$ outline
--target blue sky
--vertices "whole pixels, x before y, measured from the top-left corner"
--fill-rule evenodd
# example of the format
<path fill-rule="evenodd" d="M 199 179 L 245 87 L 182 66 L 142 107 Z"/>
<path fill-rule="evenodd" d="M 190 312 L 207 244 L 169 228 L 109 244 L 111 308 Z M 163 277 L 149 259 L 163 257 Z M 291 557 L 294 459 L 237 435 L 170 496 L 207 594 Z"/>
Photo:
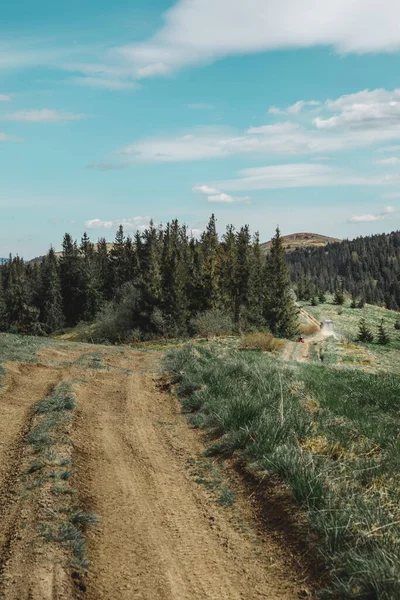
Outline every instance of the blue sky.
<path fill-rule="evenodd" d="M 48 0 L 26 0 L 22 6 L 5 0 L 0 27 L 0 257 L 12 252 L 28 258 L 44 252 L 52 243 L 58 250 L 65 230 L 79 239 L 85 228 L 94 241 L 102 235 L 111 240 L 120 221 L 129 233 L 146 226 L 150 217 L 160 223 L 178 217 L 198 234 L 214 211 L 221 233 L 229 222 L 237 226 L 247 223 L 266 240 L 279 222 L 282 232 L 309 231 L 345 237 L 399 229 L 400 217 L 400 6 L 397 0 L 378 1 L 348 0 L 240 0 L 113 1 L 53 3 Z"/>

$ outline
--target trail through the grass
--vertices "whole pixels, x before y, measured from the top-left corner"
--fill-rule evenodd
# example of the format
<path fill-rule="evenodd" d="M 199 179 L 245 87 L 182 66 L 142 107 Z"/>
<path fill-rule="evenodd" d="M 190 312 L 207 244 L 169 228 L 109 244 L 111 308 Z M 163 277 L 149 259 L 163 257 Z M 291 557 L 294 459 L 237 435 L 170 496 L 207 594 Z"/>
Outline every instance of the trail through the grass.
<path fill-rule="evenodd" d="M 261 530 L 252 519 L 251 500 L 241 491 L 243 502 L 230 508 L 218 505 L 210 490 L 196 481 L 188 466 L 203 457 L 204 447 L 199 434 L 189 427 L 174 395 L 159 389 L 162 353 L 90 347 L 78 344 L 65 344 L 41 352 L 37 363 L 26 365 L 13 364 L 8 371 L 7 384 L 0 392 L 1 431 L 3 435 L 0 446 L 0 482 L 6 490 L 0 498 L 0 598 L 7 600 L 46 600 L 86 598 L 90 600 L 253 600 L 263 598 L 270 600 L 290 600 L 309 597 L 301 568 L 272 527 Z M 71 438 L 73 453 L 73 484 L 78 494 L 79 506 L 98 515 L 101 525 L 89 530 L 87 555 L 92 565 L 84 579 L 86 590 L 75 588 L 67 569 L 61 572 L 59 561 L 49 565 L 46 544 L 36 532 L 35 513 L 23 507 L 19 513 L 18 484 L 24 477 L 19 463 L 33 405 L 48 392 L 48 387 L 64 380 L 75 380 L 78 407 L 74 414 Z"/>

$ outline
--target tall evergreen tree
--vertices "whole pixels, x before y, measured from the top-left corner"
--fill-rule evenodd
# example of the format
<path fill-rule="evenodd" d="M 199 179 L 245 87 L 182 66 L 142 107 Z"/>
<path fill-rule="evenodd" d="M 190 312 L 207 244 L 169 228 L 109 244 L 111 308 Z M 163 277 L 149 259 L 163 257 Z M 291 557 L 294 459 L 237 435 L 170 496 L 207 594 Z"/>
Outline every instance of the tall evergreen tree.
<path fill-rule="evenodd" d="M 278 226 L 271 244 L 270 254 L 267 261 L 267 286 L 265 316 L 272 333 L 280 337 L 291 337 L 296 333 L 298 328 L 297 313 L 294 297 L 290 284 L 289 271 L 285 259 L 285 253 L 279 228 Z"/>
<path fill-rule="evenodd" d="M 387 331 L 385 327 L 383 318 L 382 318 L 379 324 L 378 329 L 378 343 L 381 345 L 386 345 L 390 343 L 390 338 Z"/>
<path fill-rule="evenodd" d="M 365 318 L 361 318 L 359 324 L 359 330 L 357 340 L 363 342 L 370 343 L 374 340 L 374 336 L 371 330 L 367 325 Z"/>
<path fill-rule="evenodd" d="M 65 233 L 62 246 L 63 252 L 59 262 L 59 267 L 61 291 L 63 302 L 63 310 L 66 323 L 69 326 L 75 326 L 83 317 L 85 308 L 84 303 L 82 274 L 79 251 L 76 242 L 75 243 L 69 233 Z"/>
<path fill-rule="evenodd" d="M 50 333 L 62 327 L 64 323 L 63 306 L 63 302 L 61 292 L 60 280 L 58 270 L 57 257 L 52 246 L 42 264 L 41 271 L 41 308 L 40 321 L 45 324 L 45 329 Z"/>

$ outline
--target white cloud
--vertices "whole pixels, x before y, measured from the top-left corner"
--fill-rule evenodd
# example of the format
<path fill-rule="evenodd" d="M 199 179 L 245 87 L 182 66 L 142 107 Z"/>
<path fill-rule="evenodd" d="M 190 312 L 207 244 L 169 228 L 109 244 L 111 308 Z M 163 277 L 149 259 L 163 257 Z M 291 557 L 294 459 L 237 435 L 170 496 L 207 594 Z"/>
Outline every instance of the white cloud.
<path fill-rule="evenodd" d="M 125 81 L 117 79 L 97 77 L 77 77 L 71 78 L 68 81 L 76 85 L 108 90 L 114 91 L 118 91 L 140 89 L 142 86 L 136 82 L 132 81 Z"/>
<path fill-rule="evenodd" d="M 344 169 L 329 166 L 310 163 L 299 163 L 295 164 L 285 164 L 245 169 L 239 172 L 239 178 L 216 182 L 216 186 L 228 191 L 242 191 L 310 187 L 326 187 L 362 185 L 374 186 L 389 185 L 400 181 L 400 176 L 366 176 L 353 173 Z"/>
<path fill-rule="evenodd" d="M 12 97 L 9 95 L 4 94 L 0 94 L 0 102 L 8 102 L 12 100 Z"/>
<path fill-rule="evenodd" d="M 103 221 L 99 219 L 93 219 L 85 222 L 85 227 L 91 229 L 107 228 L 108 229 L 113 227 L 113 221 Z"/>
<path fill-rule="evenodd" d="M 137 216 L 130 218 L 118 219 L 110 221 L 104 221 L 99 219 L 95 219 L 89 220 L 85 222 L 85 227 L 89 229 L 99 229 L 106 228 L 104 229 L 118 228 L 121 224 L 125 230 L 142 230 L 146 229 L 150 222 L 151 217 L 147 216 Z"/>
<path fill-rule="evenodd" d="M 221 192 L 221 193 L 213 195 L 209 195 L 207 199 L 209 203 L 224 203 L 247 202 L 251 201 L 249 196 L 241 197 L 235 197 L 225 193 Z"/>
<path fill-rule="evenodd" d="M 292 115 L 296 115 L 302 111 L 307 106 L 311 107 L 315 107 L 321 104 L 319 101 L 312 101 L 314 100 L 308 101 L 301 100 L 283 110 L 273 106 L 268 111 L 269 114 L 275 114 L 282 115 L 287 114 Z"/>
<path fill-rule="evenodd" d="M 399 126 L 400 122 L 400 88 L 391 92 L 383 89 L 377 89 L 375 90 L 366 90 L 353 94 L 343 96 L 333 101 L 329 100 L 325 103 L 324 108 L 330 112 L 339 113 L 334 116 L 326 118 L 322 117 L 316 117 L 313 122 L 318 129 L 326 129 L 330 130 L 341 129 L 370 129 L 388 127 L 395 125 Z"/>
<path fill-rule="evenodd" d="M 386 206 L 381 213 L 377 214 L 367 214 L 356 216 L 351 217 L 348 222 L 357 223 L 361 223 L 379 221 L 384 219 L 387 215 L 395 213 L 396 209 L 392 206 Z"/>
<path fill-rule="evenodd" d="M 242 0 L 179 0 L 163 14 L 164 24 L 148 41 L 117 48 L 114 53 L 131 63 L 138 77 L 165 75 L 187 66 L 207 64 L 227 56 L 254 53 L 270 50 L 330 46 L 340 53 L 393 52 L 400 48 L 400 33 L 397 25 L 400 19 L 400 6 L 397 0 L 371 0 L 367 3 L 363 0 L 288 0 L 249 0 L 244 4 Z"/>
<path fill-rule="evenodd" d="M 85 118 L 88 115 L 65 113 L 54 110 L 46 109 L 38 110 L 20 111 L 6 115 L 2 119 L 7 121 L 39 123 L 48 122 L 73 121 Z"/>
<path fill-rule="evenodd" d="M 207 201 L 210 203 L 229 203 L 242 202 L 249 203 L 251 199 L 249 196 L 239 197 L 235 197 L 222 192 L 218 189 L 207 185 L 200 185 L 192 188 L 193 193 L 201 193 L 207 196 Z"/>
<path fill-rule="evenodd" d="M 364 215 L 354 216 L 348 220 L 352 223 L 361 223 L 372 222 L 384 219 L 384 216 L 381 215 L 365 214 Z"/>
<path fill-rule="evenodd" d="M 167 137 L 157 137 L 138 140 L 117 152 L 132 161 L 155 162 L 163 162 L 196 161 L 221 158 L 236 155 L 246 154 L 275 156 L 279 155 L 298 156 L 313 155 L 322 156 L 333 153 L 361 148 L 366 148 L 387 142 L 400 140 L 400 90 L 388 91 L 380 89 L 371 91 L 366 90 L 332 100 L 328 100 L 320 106 L 320 116 L 312 120 L 308 112 L 299 122 L 295 121 L 298 115 L 295 108 L 292 112 L 292 120 L 252 127 L 244 131 L 213 127 L 197 128 L 183 134 Z M 305 101 L 301 101 L 292 106 L 304 105 Z"/>
<path fill-rule="evenodd" d="M 376 164 L 393 166 L 395 165 L 399 165 L 400 163 L 400 158 L 398 157 L 389 157 L 389 158 L 377 160 L 376 163 Z"/>
<path fill-rule="evenodd" d="M 219 190 L 215 188 L 210 187 L 206 185 L 199 185 L 201 186 L 197 186 L 193 187 L 192 191 L 196 193 L 200 193 L 212 195 L 213 194 L 218 194 L 219 192 Z"/>

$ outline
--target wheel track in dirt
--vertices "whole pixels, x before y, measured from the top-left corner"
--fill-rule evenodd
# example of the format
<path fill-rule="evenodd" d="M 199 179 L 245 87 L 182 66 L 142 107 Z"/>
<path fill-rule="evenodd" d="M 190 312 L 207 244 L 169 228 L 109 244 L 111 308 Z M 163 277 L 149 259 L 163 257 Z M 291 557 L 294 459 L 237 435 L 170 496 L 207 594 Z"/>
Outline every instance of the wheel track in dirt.
<path fill-rule="evenodd" d="M 0 391 L 0 415 L 8 418 L 0 420 L 0 435 L 4 434 L 0 448 L 0 484 L 7 483 L 8 494 L 1 496 L 0 546 L 8 577 L 0 585 L 0 598 L 7 600 L 71 600 L 79 598 L 90 600 L 253 600 L 261 598 L 276 600 L 312 597 L 302 593 L 307 586 L 307 572 L 301 568 L 301 555 L 293 556 L 293 550 L 275 533 L 272 525 L 261 534 L 254 522 L 246 490 L 233 509 L 220 509 L 209 491 L 195 482 L 187 467 L 190 460 L 197 460 L 203 455 L 204 447 L 198 433 L 188 427 L 175 397 L 158 389 L 161 353 L 99 348 L 102 362 L 95 366 L 83 365 L 82 356 L 93 351 L 94 347 L 72 344 L 59 349 L 42 350 L 38 364 L 11 364 L 8 369 L 7 386 Z M 87 592 L 79 592 L 51 555 L 45 543 L 37 540 L 34 508 L 30 507 L 27 514 L 21 514 L 21 500 L 13 498 L 19 485 L 24 440 L 29 429 L 33 406 L 62 380 L 81 380 L 77 387 L 78 409 L 74 411 L 71 439 L 73 446 L 73 487 L 77 490 L 80 506 L 88 512 L 97 512 L 101 526 L 88 532 L 88 556 L 92 564 L 86 579 Z M 244 532 L 234 525 L 236 517 L 246 524 Z M 28 523 L 25 532 L 18 521 L 25 518 Z"/>
<path fill-rule="evenodd" d="M 15 551 L 14 545 L 19 541 L 19 530 L 24 509 L 24 500 L 21 485 L 23 456 L 25 448 L 25 439 L 30 429 L 34 413 L 33 410 L 36 403 L 48 394 L 51 388 L 59 382 L 61 373 L 38 363 L 26 364 L 11 363 L 6 366 L 8 374 L 5 385 L 0 391 L 0 545 L 0 598 L 19 598 L 19 583 L 7 573 L 9 564 Z M 26 572 L 20 575 L 25 579 L 23 587 L 31 587 L 29 581 L 31 573 Z M 9 579 L 13 579 L 16 584 L 13 591 L 8 590 Z M 31 548 L 26 547 L 29 556 Z M 33 556 L 27 562 L 34 561 Z"/>

